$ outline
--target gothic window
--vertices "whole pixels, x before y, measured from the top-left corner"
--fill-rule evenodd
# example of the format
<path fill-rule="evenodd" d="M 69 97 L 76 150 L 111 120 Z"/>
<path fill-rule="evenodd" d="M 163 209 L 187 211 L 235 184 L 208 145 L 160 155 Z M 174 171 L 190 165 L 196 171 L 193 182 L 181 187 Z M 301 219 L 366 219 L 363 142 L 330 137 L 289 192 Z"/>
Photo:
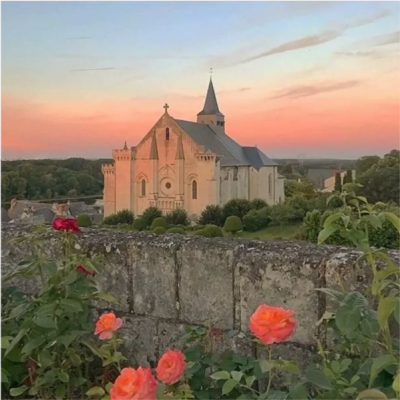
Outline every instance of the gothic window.
<path fill-rule="evenodd" d="M 269 195 L 272 195 L 272 176 L 273 175 L 269 174 L 268 181 L 268 187 Z"/>
<path fill-rule="evenodd" d="M 238 179 L 238 167 L 234 167 L 233 172 L 233 181 L 237 181 Z"/>
<path fill-rule="evenodd" d="M 169 128 L 168 126 L 166 129 L 166 140 L 169 140 L 170 135 Z"/>
<path fill-rule="evenodd" d="M 197 181 L 195 180 L 193 180 L 192 185 L 192 199 L 197 199 Z"/>
<path fill-rule="evenodd" d="M 141 194 L 142 196 L 146 196 L 146 182 L 144 178 L 141 182 Z"/>

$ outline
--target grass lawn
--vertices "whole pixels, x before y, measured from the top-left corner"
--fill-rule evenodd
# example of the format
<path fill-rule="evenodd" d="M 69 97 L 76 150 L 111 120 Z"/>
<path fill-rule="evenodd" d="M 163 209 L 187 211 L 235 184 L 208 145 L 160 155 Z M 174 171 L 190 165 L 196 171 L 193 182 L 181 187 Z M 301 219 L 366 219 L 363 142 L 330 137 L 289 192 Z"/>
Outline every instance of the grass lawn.
<path fill-rule="evenodd" d="M 273 226 L 267 227 L 259 231 L 255 232 L 250 232 L 244 231 L 238 234 L 237 236 L 249 239 L 261 240 L 272 239 L 294 239 L 295 235 L 300 232 L 301 227 L 301 223 L 296 224 L 286 225 L 281 227 L 277 226 Z"/>

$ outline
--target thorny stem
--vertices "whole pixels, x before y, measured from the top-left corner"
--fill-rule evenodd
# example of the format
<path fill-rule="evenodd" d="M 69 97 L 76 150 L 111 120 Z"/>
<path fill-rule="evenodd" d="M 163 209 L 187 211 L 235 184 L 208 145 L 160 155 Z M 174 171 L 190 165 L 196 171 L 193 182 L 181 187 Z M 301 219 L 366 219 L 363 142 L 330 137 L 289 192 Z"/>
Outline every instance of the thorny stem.
<path fill-rule="evenodd" d="M 114 351 L 114 356 L 117 351 L 116 338 L 114 334 L 113 333 L 112 340 Z M 119 372 L 121 372 L 121 369 L 120 362 L 118 359 L 117 363 L 117 367 Z"/>
<path fill-rule="evenodd" d="M 269 378 L 266 392 L 266 396 L 268 395 L 270 388 L 272 380 L 273 374 L 271 369 L 269 373 Z M 269 362 L 271 362 L 272 358 L 272 346 L 271 344 L 268 348 L 269 354 Z"/>
<path fill-rule="evenodd" d="M 256 390 L 246 385 L 240 384 L 240 388 L 241 387 L 248 389 L 258 395 L 262 394 L 260 393 L 262 392 L 259 392 Z"/>

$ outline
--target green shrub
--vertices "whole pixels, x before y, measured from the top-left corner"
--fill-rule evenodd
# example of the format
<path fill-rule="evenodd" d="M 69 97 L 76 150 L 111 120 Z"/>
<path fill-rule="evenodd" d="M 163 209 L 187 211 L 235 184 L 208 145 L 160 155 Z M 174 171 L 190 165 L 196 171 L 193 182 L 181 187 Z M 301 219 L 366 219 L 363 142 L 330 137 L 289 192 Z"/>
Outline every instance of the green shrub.
<path fill-rule="evenodd" d="M 282 204 L 277 204 L 271 207 L 270 214 L 271 222 L 273 225 L 280 226 L 287 224 L 292 220 L 293 220 L 295 213 L 294 209 L 289 205 L 285 203 L 280 203 Z"/>
<path fill-rule="evenodd" d="M 77 222 L 79 227 L 87 227 L 92 226 L 92 222 L 88 214 L 82 214 L 77 217 Z"/>
<path fill-rule="evenodd" d="M 305 234 L 306 240 L 307 240 L 313 243 L 317 243 L 320 230 L 321 218 L 321 211 L 318 210 L 308 211 L 303 221 L 303 227 Z"/>
<path fill-rule="evenodd" d="M 162 226 L 158 226 L 153 229 L 152 230 L 153 233 L 158 234 L 162 234 L 166 233 L 166 228 Z"/>
<path fill-rule="evenodd" d="M 165 232 L 167 233 L 184 234 L 185 234 L 185 230 L 179 227 L 173 227 L 169 229 Z"/>
<path fill-rule="evenodd" d="M 248 200 L 244 199 L 233 199 L 229 201 L 223 206 L 222 213 L 223 220 L 226 221 L 227 218 L 231 216 L 236 216 L 240 218 L 241 220 L 250 210 L 250 203 Z"/>
<path fill-rule="evenodd" d="M 183 225 L 185 226 L 189 224 L 188 216 L 187 211 L 181 208 L 177 208 L 179 209 L 175 209 L 166 215 L 166 220 L 168 224 L 173 225 Z"/>
<path fill-rule="evenodd" d="M 205 228 L 206 234 L 207 232 L 208 237 L 223 237 L 223 233 L 221 228 L 215 225 L 209 225 Z"/>
<path fill-rule="evenodd" d="M 250 209 L 253 210 L 258 210 L 267 207 L 268 205 L 265 200 L 257 198 L 250 201 Z"/>
<path fill-rule="evenodd" d="M 200 215 L 199 222 L 200 225 L 206 225 L 211 224 L 219 226 L 223 226 L 222 208 L 218 205 L 208 205 L 202 212 Z"/>
<path fill-rule="evenodd" d="M 146 229 L 147 227 L 147 222 L 144 218 L 140 217 L 139 217 L 135 219 L 133 223 L 133 228 L 139 231 L 142 231 Z"/>
<path fill-rule="evenodd" d="M 258 210 L 250 210 L 243 218 L 243 225 L 247 231 L 254 232 L 260 230 L 264 228 L 269 224 L 271 220 L 269 215 L 270 211 L 270 207 L 268 206 Z"/>
<path fill-rule="evenodd" d="M 128 224 L 132 224 L 134 220 L 134 214 L 130 211 L 126 209 L 119 211 L 115 214 L 112 214 L 108 216 L 103 219 L 103 224 L 107 225 Z"/>
<path fill-rule="evenodd" d="M 205 228 L 207 226 L 203 225 L 193 225 L 191 226 L 187 226 L 185 227 L 185 231 L 192 232 L 194 232 Z"/>
<path fill-rule="evenodd" d="M 154 219 L 151 225 L 151 230 L 155 230 L 153 229 L 157 227 L 162 227 L 166 229 L 168 224 L 167 223 L 166 218 L 162 217 L 158 217 Z"/>
<path fill-rule="evenodd" d="M 197 235 L 205 237 L 209 237 L 209 233 L 207 232 L 206 228 L 205 228 L 198 230 L 193 233 L 196 235 Z"/>
<path fill-rule="evenodd" d="M 147 223 L 147 226 L 151 226 L 155 218 L 162 217 L 162 211 L 158 208 L 154 206 L 150 206 L 152 207 L 148 207 L 143 213 L 141 217 L 145 219 Z"/>
<path fill-rule="evenodd" d="M 228 216 L 226 220 L 224 225 L 224 229 L 225 231 L 230 233 L 235 234 L 243 229 L 243 225 L 241 219 L 237 216 Z"/>

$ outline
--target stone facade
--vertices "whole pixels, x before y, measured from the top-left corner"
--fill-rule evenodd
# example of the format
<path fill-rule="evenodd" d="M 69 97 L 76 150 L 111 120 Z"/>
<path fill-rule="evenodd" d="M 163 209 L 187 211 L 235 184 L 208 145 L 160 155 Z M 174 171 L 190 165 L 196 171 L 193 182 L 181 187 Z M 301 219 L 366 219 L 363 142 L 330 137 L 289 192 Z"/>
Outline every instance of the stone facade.
<path fill-rule="evenodd" d="M 222 205 L 234 198 L 242 198 L 249 199 L 262 198 L 269 204 L 275 204 L 284 200 L 283 177 L 278 174 L 276 163 L 271 160 L 255 147 L 242 147 L 232 140 L 225 132 L 225 118 L 219 111 L 211 80 L 204 108 L 198 115 L 197 122 L 176 120 L 169 114 L 167 104 L 164 113 L 138 145 L 130 148 L 125 144 L 124 148 L 112 152 L 114 163 L 101 166 L 104 177 L 104 212 L 106 216 L 126 208 L 139 215 L 147 208 L 153 205 L 159 207 L 165 214 L 176 208 L 185 208 L 190 215 L 199 215 L 207 205 L 216 204 Z"/>
<path fill-rule="evenodd" d="M 331 303 L 322 292 L 314 290 L 321 287 L 340 289 L 338 282 L 339 275 L 347 290 L 356 290 L 366 286 L 371 281 L 371 272 L 368 266 L 356 267 L 356 261 L 360 254 L 354 249 L 331 246 L 317 246 L 308 243 L 291 241 L 254 241 L 217 238 L 209 239 L 191 235 L 186 236 L 169 234 L 161 236 L 142 232 L 137 233 L 103 229 L 84 228 L 80 235 L 82 248 L 89 253 L 100 253 L 105 255 L 105 266 L 97 277 L 103 289 L 118 298 L 119 302 L 111 307 L 124 321 L 123 332 L 131 362 L 152 365 L 168 346 L 181 346 L 180 340 L 186 325 L 205 325 L 210 320 L 218 327 L 226 331 L 234 329 L 241 332 L 235 339 L 227 340 L 220 345 L 247 353 L 256 351 L 248 331 L 249 317 L 260 303 L 292 308 L 299 326 L 289 342 L 277 346 L 277 352 L 283 357 L 294 357 L 302 366 L 309 358 L 315 349 L 317 333 L 324 341 L 324 332 L 318 332 L 317 323 Z M 2 227 L 2 274 L 12 270 L 32 250 L 21 245 L 8 243 L 11 239 L 27 233 L 30 229 L 24 226 L 14 227 Z M 56 258 L 60 251 L 60 234 L 50 230 L 40 235 L 48 242 L 48 254 Z M 25 292 L 35 291 L 36 282 L 27 280 L 14 282 Z M 110 309 L 104 304 L 98 303 L 96 307 L 96 314 Z M 390 256 L 398 263 L 400 256 L 400 251 L 391 251 Z"/>

